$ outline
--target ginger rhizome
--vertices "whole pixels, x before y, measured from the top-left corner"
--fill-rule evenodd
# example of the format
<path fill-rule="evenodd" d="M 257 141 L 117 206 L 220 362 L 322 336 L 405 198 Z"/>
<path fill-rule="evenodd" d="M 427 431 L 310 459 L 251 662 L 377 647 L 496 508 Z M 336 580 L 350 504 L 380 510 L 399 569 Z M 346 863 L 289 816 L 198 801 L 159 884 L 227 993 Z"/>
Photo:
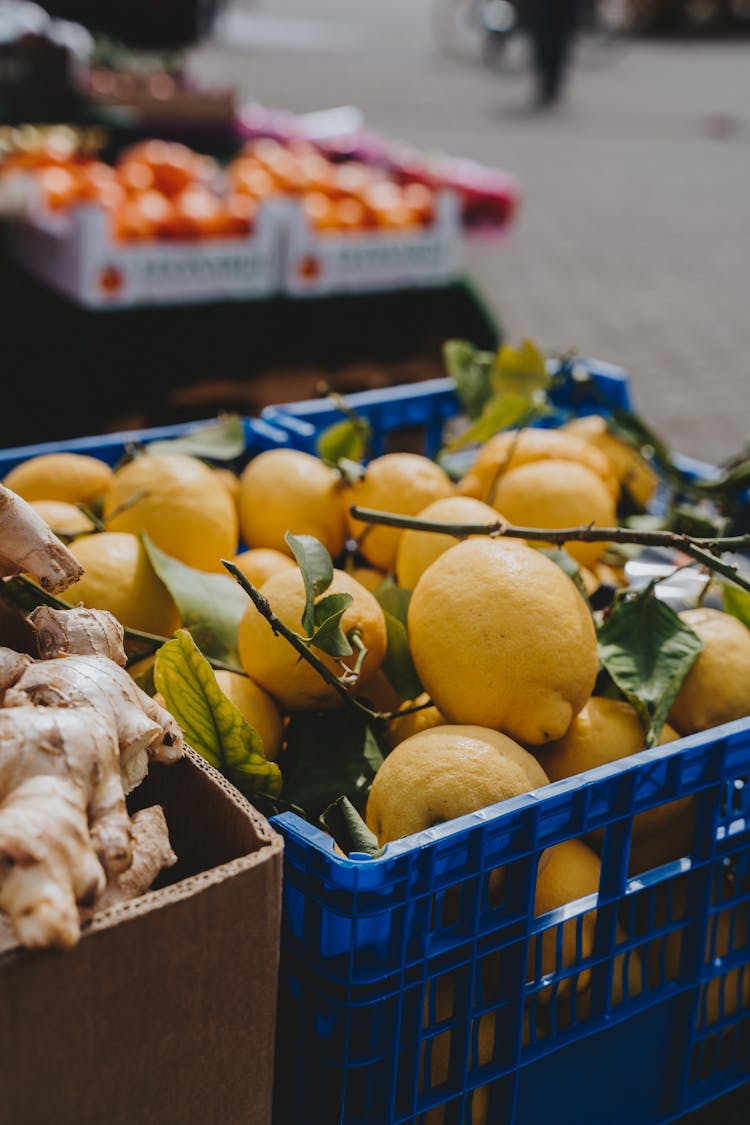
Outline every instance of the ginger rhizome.
<path fill-rule="evenodd" d="M 110 613 L 82 608 L 54 610 L 42 605 L 25 618 L 36 644 L 26 654 L 0 645 L 0 910 L 5 911 L 20 943 L 33 948 L 72 948 L 80 938 L 81 921 L 101 904 L 111 905 L 147 890 L 160 870 L 175 862 L 162 809 L 145 809 L 130 819 L 125 798 L 145 777 L 151 760 L 170 764 L 185 755 L 184 734 L 171 715 L 137 686 L 125 669 L 124 628 Z M 47 591 L 60 593 L 82 576 L 78 562 L 24 500 L 0 484 L 0 581 L 20 573 L 31 575 Z"/>

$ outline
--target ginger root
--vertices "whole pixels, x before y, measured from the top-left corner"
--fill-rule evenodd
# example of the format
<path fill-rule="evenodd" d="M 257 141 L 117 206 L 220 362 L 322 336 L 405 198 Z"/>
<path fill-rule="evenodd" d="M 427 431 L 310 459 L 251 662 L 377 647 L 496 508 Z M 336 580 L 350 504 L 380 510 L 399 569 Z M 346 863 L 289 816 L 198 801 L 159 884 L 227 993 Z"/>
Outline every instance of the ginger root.
<path fill-rule="evenodd" d="M 41 659 L 48 660 L 66 654 L 106 656 L 122 667 L 127 663 L 124 645 L 124 628 L 115 616 L 106 610 L 89 609 L 80 604 L 75 608 L 58 610 L 45 605 L 38 606 L 29 614 L 27 619 L 36 631 L 38 653 Z"/>
<path fill-rule="evenodd" d="M 15 683 L 5 691 L 1 706 L 9 709 L 31 703 L 49 708 L 76 708 L 88 705 L 110 720 L 118 735 L 121 776 L 127 794 L 146 776 L 150 759 L 170 764 L 182 757 L 185 751 L 184 734 L 172 715 L 139 688 L 129 674 L 106 656 L 96 655 L 71 655 L 30 662 Z M 0 649 L 0 667 L 2 663 L 4 649 Z"/>
<path fill-rule="evenodd" d="M 150 889 L 158 874 L 164 869 L 173 866 L 178 860 L 171 846 L 166 820 L 161 806 L 148 806 L 133 815 L 131 822 L 133 841 L 132 845 L 133 857 L 131 865 L 110 882 L 96 901 L 94 907 L 83 911 L 84 915 L 96 913 L 139 897 Z"/>
<path fill-rule="evenodd" d="M 83 568 L 75 557 L 27 502 L 0 483 L 0 577 L 8 577 L 22 573 L 30 574 L 39 582 L 43 589 L 51 593 L 60 593 L 83 575 Z"/>

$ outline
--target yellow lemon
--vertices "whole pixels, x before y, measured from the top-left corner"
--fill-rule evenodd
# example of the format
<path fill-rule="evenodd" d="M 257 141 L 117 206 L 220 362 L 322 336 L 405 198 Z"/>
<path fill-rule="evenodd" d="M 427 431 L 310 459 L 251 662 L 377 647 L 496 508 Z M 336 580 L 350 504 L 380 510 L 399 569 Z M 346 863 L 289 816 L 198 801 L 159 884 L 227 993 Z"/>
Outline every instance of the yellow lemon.
<path fill-rule="evenodd" d="M 352 505 L 403 515 L 415 516 L 433 501 L 453 495 L 456 489 L 447 473 L 438 465 L 423 455 L 412 453 L 389 453 L 374 459 L 366 466 L 364 478 L 346 487 L 345 496 L 349 534 L 359 542 L 359 551 L 371 565 L 390 572 L 394 570 L 401 529 L 381 525 L 367 524 L 352 517 L 349 510 Z"/>
<path fill-rule="evenodd" d="M 132 532 L 145 531 L 156 546 L 172 557 L 198 570 L 225 572 L 220 559 L 233 557 L 237 550 L 238 526 L 236 507 L 229 492 L 219 476 L 197 458 L 182 454 L 141 455 L 118 470 L 104 503 L 104 518 L 108 530 Z"/>
<path fill-rule="evenodd" d="M 592 696 L 572 721 L 562 738 L 537 750 L 536 755 L 552 782 L 569 777 L 639 752 L 645 748 L 645 732 L 635 710 L 626 700 Z M 639 836 L 657 832 L 667 832 L 674 821 L 690 804 L 689 797 L 641 812 L 633 820 L 633 834 Z M 664 744 L 675 740 L 680 736 L 666 723 L 662 729 L 659 744 Z M 602 834 L 598 833 L 595 838 L 599 840 Z"/>
<path fill-rule="evenodd" d="M 750 714 L 750 630 L 737 618 L 720 610 L 707 607 L 698 607 L 680 612 L 679 616 L 702 640 L 703 648 L 685 678 L 669 712 L 669 722 L 683 735 L 703 730 Z"/>
<path fill-rule="evenodd" d="M 95 531 L 95 526 L 91 519 L 76 505 L 67 501 L 53 500 L 36 500 L 30 502 L 30 506 L 36 511 L 58 537 L 67 542 L 81 535 Z"/>
<path fill-rule="evenodd" d="M 284 729 L 282 716 L 275 702 L 267 692 L 247 676 L 228 670 L 216 669 L 215 676 L 218 684 L 224 694 L 255 729 L 261 738 L 266 758 L 270 761 L 276 761 L 282 745 Z"/>
<path fill-rule="evenodd" d="M 71 606 L 82 602 L 87 608 L 109 610 L 125 627 L 169 638 L 180 625 L 180 615 L 169 592 L 152 568 L 145 549 L 137 535 L 127 532 L 101 532 L 74 540 L 69 548 L 84 568 L 83 577 L 65 590 L 64 598 Z"/>
<path fill-rule="evenodd" d="M 285 637 L 274 633 L 269 623 L 251 602 L 240 620 L 238 631 L 239 656 L 244 670 L 286 710 L 325 709 L 342 705 L 341 697 L 295 649 Z M 379 668 L 386 651 L 387 637 L 383 612 L 374 596 L 342 570 L 335 569 L 333 580 L 324 595 L 348 593 L 353 599 L 341 617 L 341 629 L 347 634 L 356 629 L 367 652 L 362 667 L 358 688 L 363 690 L 369 679 Z M 291 570 L 282 570 L 268 579 L 261 590 L 275 616 L 296 633 L 302 634 L 302 617 L 305 605 L 305 590 L 301 571 L 296 567 Z M 314 653 L 337 676 L 344 670 L 333 658 L 315 648 Z M 345 665 L 351 669 L 357 657 L 356 648 L 352 656 L 344 658 Z"/>
<path fill-rule="evenodd" d="M 426 692 L 412 700 L 408 700 L 401 704 L 398 710 L 404 711 L 416 707 L 420 709 L 391 720 L 386 724 L 385 737 L 386 742 L 392 749 L 412 735 L 428 729 L 446 724 L 446 719 L 436 707 L 431 704 L 429 697 Z"/>
<path fill-rule="evenodd" d="M 3 481 L 6 486 L 26 500 L 59 500 L 94 508 L 98 506 L 112 484 L 113 470 L 108 464 L 94 456 L 70 452 L 44 453 L 32 457 L 9 471 Z"/>
<path fill-rule="evenodd" d="M 253 586 L 259 588 L 267 579 L 280 570 L 293 568 L 297 565 L 290 556 L 272 548 L 259 548 L 247 549 L 235 555 L 232 561 Z"/>
<path fill-rule="evenodd" d="M 455 535 L 406 529 L 401 536 L 398 545 L 395 568 L 397 583 L 406 589 L 413 589 L 418 579 L 427 567 L 445 551 L 460 541 Z M 483 502 L 467 496 L 450 496 L 435 501 L 418 513 L 419 518 L 431 521 L 458 525 L 481 524 L 488 525 L 497 524 L 501 517 L 498 511 Z M 503 543 L 512 544 L 515 540 L 507 539 Z"/>
<path fill-rule="evenodd" d="M 640 506 L 645 508 L 655 495 L 658 485 L 658 475 L 639 451 L 617 436 L 611 431 L 605 418 L 600 415 L 590 415 L 570 420 L 564 425 L 563 430 L 590 443 L 604 453 L 612 465 L 612 469 L 621 487 L 626 489 L 633 498 Z"/>
<path fill-rule="evenodd" d="M 275 449 L 262 452 L 250 461 L 240 476 L 238 505 L 242 540 L 250 548 L 272 548 L 290 556 L 291 551 L 284 538 L 286 533 L 311 535 L 319 540 L 334 559 L 343 551 L 346 535 L 342 489 L 339 474 L 314 455 L 292 449 Z"/>
<path fill-rule="evenodd" d="M 535 758 L 512 739 L 499 732 L 476 725 L 446 725 L 419 731 L 397 745 L 386 758 L 373 779 L 366 807 L 366 822 L 382 844 L 425 829 L 547 784 L 548 779 Z"/>
<path fill-rule="evenodd" d="M 615 500 L 602 479 L 585 465 L 574 461 L 548 459 L 526 463 L 505 473 L 499 478 L 493 504 L 511 524 L 523 527 L 545 529 L 577 528 L 592 525 L 600 528 L 616 526 L 617 521 Z M 564 544 L 567 551 L 579 564 L 590 567 L 602 557 L 608 546 L 607 542 L 590 542 L 571 540 Z"/>
<path fill-rule="evenodd" d="M 545 555 L 521 544 L 511 551 L 496 540 L 477 537 L 450 548 L 425 571 L 413 591 L 408 610 L 408 633 L 415 667 L 426 692 L 451 723 L 475 723 L 501 730 L 525 745 L 539 745 L 562 736 L 593 691 L 599 665 L 595 627 L 589 608 L 571 578 Z"/>
<path fill-rule="evenodd" d="M 503 431 L 495 435 L 481 446 L 473 464 L 458 484 L 459 493 L 475 497 L 491 504 L 496 500 L 495 490 L 502 475 L 522 465 L 546 459 L 573 461 L 584 465 L 601 478 L 616 500 L 619 490 L 615 474 L 607 457 L 590 442 L 563 429 L 531 427 Z"/>

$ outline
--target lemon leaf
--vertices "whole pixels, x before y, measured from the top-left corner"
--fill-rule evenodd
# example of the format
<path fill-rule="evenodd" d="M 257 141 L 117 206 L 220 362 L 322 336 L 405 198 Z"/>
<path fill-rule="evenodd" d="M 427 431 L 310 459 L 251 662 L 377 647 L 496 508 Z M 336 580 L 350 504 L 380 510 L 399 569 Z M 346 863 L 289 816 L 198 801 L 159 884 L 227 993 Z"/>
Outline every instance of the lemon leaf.
<path fill-rule="evenodd" d="M 377 837 L 371 831 L 348 797 L 342 796 L 332 803 L 321 815 L 321 822 L 345 854 L 356 852 L 366 854 L 375 857 L 383 854 L 385 847 L 378 844 Z"/>
<path fill-rule="evenodd" d="M 315 631 L 316 625 L 314 613 L 315 599 L 329 587 L 333 579 L 333 564 L 330 554 L 319 540 L 310 535 L 295 535 L 287 531 L 284 537 L 292 552 L 302 573 L 306 597 L 305 607 L 301 622 L 306 636 L 311 637 Z"/>
<path fill-rule="evenodd" d="M 384 758 L 366 716 L 348 709 L 322 713 L 303 712 L 291 714 L 282 764 L 284 799 L 302 807 L 310 820 L 316 822 L 331 803 L 345 795 L 360 812 L 364 809 L 371 783 Z"/>
<path fill-rule="evenodd" d="M 358 416 L 339 421 L 324 429 L 318 436 L 316 443 L 316 451 L 319 457 L 330 464 L 335 465 L 341 460 L 360 462 L 366 454 L 372 431 L 369 421 L 365 418 Z"/>
<path fill-rule="evenodd" d="M 199 427 L 183 435 L 169 439 L 160 439 L 145 444 L 144 451 L 149 454 L 180 453 L 191 455 L 206 460 L 220 462 L 230 462 L 241 456 L 245 451 L 247 443 L 243 421 L 240 415 L 230 414 L 215 423 Z"/>
<path fill-rule="evenodd" d="M 340 622 L 344 613 L 353 600 L 352 594 L 347 593 L 330 594 L 316 603 L 313 610 L 314 631 L 309 643 L 331 656 L 340 657 L 351 655 L 353 651 L 351 644 L 342 630 Z"/>
<path fill-rule="evenodd" d="M 233 579 L 226 574 L 204 572 L 188 566 L 158 549 L 145 532 L 141 532 L 140 536 L 154 570 L 169 591 L 179 611 L 183 626 L 191 633 L 200 649 L 210 658 L 241 670 L 237 647 L 237 631 L 240 620 L 247 606 L 247 596 Z"/>
<path fill-rule="evenodd" d="M 446 445 L 445 452 L 451 452 L 468 444 L 482 443 L 494 436 L 497 432 L 508 428 L 529 425 L 547 411 L 545 406 L 531 404 L 528 398 L 520 394 L 504 393 L 493 396 L 487 401 L 478 419 L 471 425 Z"/>
<path fill-rule="evenodd" d="M 246 796 L 251 798 L 257 790 L 275 797 L 280 793 L 282 781 L 279 767 L 266 759 L 259 734 L 221 690 L 211 667 L 187 630 L 181 629 L 157 651 L 154 669 L 154 683 L 164 699 L 167 708 L 181 726 L 191 747 L 217 769 Z"/>
<path fill-rule="evenodd" d="M 375 592 L 375 596 L 382 609 L 406 627 L 408 610 L 411 597 L 411 591 L 397 585 L 392 577 L 387 577 L 380 585 Z"/>
<path fill-rule="evenodd" d="M 551 376 L 548 371 L 544 352 L 531 340 L 525 337 L 517 349 L 507 343 L 501 346 L 497 353 L 491 377 L 491 387 L 496 394 L 507 395 L 518 395 L 530 400 L 536 392 L 547 390 L 551 383 Z"/>
<path fill-rule="evenodd" d="M 600 662 L 618 688 L 635 708 L 643 724 L 649 747 L 656 744 L 672 704 L 684 679 L 703 647 L 701 639 L 666 602 L 656 597 L 651 586 L 642 592 L 615 600 L 610 612 L 598 629 L 597 637 Z"/>
<path fill-rule="evenodd" d="M 443 344 L 443 356 L 446 369 L 455 384 L 455 389 L 463 410 L 469 419 L 473 420 L 479 417 L 487 401 L 492 395 L 491 377 L 496 357 L 495 352 L 479 350 L 466 340 L 460 339 L 450 339 Z"/>
<path fill-rule="evenodd" d="M 381 664 L 381 669 L 391 685 L 403 700 L 416 698 L 424 690 L 414 665 L 410 649 L 406 627 L 399 619 L 383 609 L 387 635 L 387 647 L 385 656 Z"/>
<path fill-rule="evenodd" d="M 738 618 L 746 627 L 750 628 L 750 594 L 731 583 L 722 583 L 722 608 L 727 612 Z"/>

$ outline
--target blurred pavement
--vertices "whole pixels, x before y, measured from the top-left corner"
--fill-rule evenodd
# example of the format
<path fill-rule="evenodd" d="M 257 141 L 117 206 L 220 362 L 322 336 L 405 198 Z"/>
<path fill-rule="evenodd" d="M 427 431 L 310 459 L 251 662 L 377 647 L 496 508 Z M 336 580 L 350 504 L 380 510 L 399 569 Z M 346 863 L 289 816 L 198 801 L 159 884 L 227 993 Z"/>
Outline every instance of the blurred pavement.
<path fill-rule="evenodd" d="M 563 105 L 544 115 L 525 113 L 531 90 L 528 74 L 494 72 L 476 60 L 444 57 L 436 48 L 431 27 L 432 0 L 377 0 L 316 0 L 313 14 L 309 0 L 231 0 L 213 41 L 189 51 L 188 63 L 198 76 L 236 84 L 243 99 L 302 113 L 344 104 L 360 107 L 367 126 L 423 148 L 471 158 L 509 170 L 523 183 L 523 206 L 510 238 L 496 243 L 469 243 L 466 269 L 511 342 L 530 335 L 549 351 L 570 348 L 624 365 L 630 371 L 636 407 L 675 449 L 714 462 L 740 449 L 750 434 L 748 399 L 750 339 L 750 40 L 627 41 L 591 60 L 574 64 Z"/>

